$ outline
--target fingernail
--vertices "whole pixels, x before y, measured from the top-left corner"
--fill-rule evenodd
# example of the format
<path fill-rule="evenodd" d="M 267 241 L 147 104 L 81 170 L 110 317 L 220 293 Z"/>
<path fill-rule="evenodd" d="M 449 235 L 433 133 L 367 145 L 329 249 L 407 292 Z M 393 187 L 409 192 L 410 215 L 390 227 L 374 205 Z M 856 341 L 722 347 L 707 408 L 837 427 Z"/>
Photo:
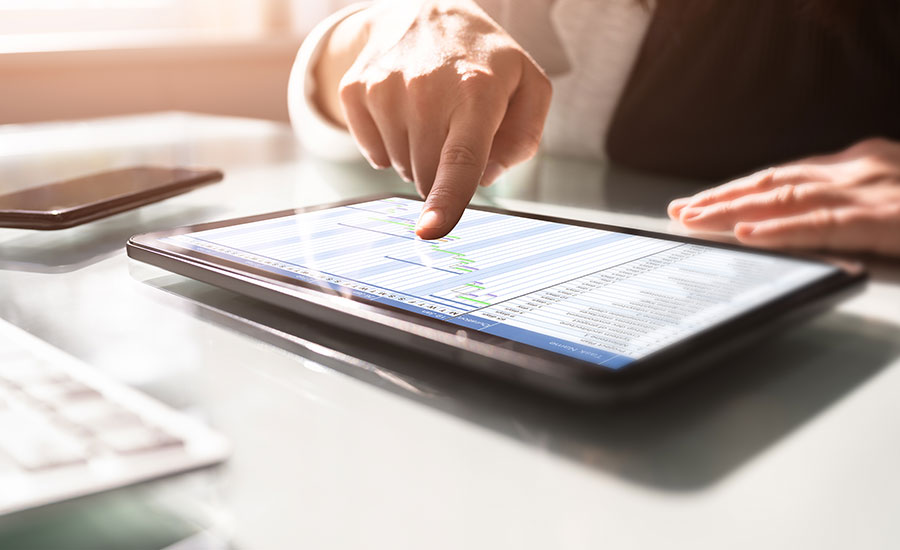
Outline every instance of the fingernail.
<path fill-rule="evenodd" d="M 413 183 L 412 179 L 404 168 L 394 165 L 393 168 L 401 178 L 407 183 Z"/>
<path fill-rule="evenodd" d="M 691 198 L 680 198 L 672 200 L 669 204 L 667 210 L 671 218 L 678 218 L 682 209 L 689 204 Z"/>
<path fill-rule="evenodd" d="M 704 213 L 705 209 L 701 207 L 695 207 L 693 208 L 688 208 L 682 211 L 680 217 L 680 221 L 685 222 L 690 221 L 699 217 Z"/>
<path fill-rule="evenodd" d="M 757 230 L 759 226 L 757 224 L 745 222 L 741 222 L 736 225 L 734 229 L 735 236 L 739 238 L 744 238 L 751 237 Z"/>
<path fill-rule="evenodd" d="M 439 209 L 431 208 L 423 212 L 420 217 L 417 224 L 417 229 L 433 229 L 442 227 L 445 219 L 443 212 Z"/>
<path fill-rule="evenodd" d="M 384 167 L 379 165 L 374 162 L 373 159 L 366 154 L 363 154 L 363 155 L 365 159 L 373 169 L 378 170 L 383 170 L 386 168 Z"/>
<path fill-rule="evenodd" d="M 490 161 L 485 168 L 481 182 L 482 186 L 486 187 L 491 185 L 505 173 L 506 167 L 495 161 Z"/>
<path fill-rule="evenodd" d="M 671 201 L 669 205 L 670 208 L 680 208 L 686 206 L 690 203 L 691 198 L 678 198 Z"/>

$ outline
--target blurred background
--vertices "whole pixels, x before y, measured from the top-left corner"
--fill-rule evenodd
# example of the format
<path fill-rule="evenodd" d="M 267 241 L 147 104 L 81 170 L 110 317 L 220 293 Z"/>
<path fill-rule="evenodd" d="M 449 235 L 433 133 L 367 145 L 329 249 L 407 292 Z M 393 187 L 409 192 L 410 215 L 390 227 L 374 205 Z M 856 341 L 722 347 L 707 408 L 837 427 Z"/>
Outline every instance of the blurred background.
<path fill-rule="evenodd" d="M 305 33 L 318 21 L 347 1 L 339 0 L 0 0 L 0 124 L 91 117 L 165 110 L 184 110 L 287 121 L 286 88 L 292 61 Z"/>

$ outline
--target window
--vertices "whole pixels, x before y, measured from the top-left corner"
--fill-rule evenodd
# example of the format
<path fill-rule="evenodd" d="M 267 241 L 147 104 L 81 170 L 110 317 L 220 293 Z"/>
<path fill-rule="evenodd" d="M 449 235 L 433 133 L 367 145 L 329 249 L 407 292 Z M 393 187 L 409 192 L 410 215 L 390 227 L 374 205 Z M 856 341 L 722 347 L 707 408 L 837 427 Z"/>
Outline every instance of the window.
<path fill-rule="evenodd" d="M 0 0 L 0 52 L 70 50 L 153 45 L 162 43 L 246 39 L 305 32 L 318 20 L 347 2 L 343 0 Z"/>

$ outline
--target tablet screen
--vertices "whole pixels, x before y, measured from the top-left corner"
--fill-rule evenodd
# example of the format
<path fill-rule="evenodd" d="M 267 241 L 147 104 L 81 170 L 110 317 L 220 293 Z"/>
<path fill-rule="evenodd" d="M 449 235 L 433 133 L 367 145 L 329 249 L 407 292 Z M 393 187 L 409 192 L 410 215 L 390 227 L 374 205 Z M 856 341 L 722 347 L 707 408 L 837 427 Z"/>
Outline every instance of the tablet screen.
<path fill-rule="evenodd" d="M 587 361 L 609 369 L 619 369 L 658 350 L 832 274 L 837 268 L 814 262 L 647 237 L 472 209 L 467 210 L 453 232 L 442 239 L 426 241 L 415 237 L 414 226 L 424 203 L 404 198 L 389 198 L 165 238 L 166 243 L 233 261 L 368 300 Z"/>

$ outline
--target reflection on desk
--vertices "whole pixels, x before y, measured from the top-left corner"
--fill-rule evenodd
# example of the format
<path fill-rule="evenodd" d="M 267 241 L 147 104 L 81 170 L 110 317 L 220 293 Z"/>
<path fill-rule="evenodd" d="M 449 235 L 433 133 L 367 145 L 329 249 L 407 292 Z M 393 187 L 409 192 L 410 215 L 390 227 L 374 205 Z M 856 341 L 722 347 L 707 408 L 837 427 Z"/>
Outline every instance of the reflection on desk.
<path fill-rule="evenodd" d="M 647 402 L 619 408 L 577 405 L 529 392 L 426 356 L 404 350 L 402 354 L 380 342 L 302 318 L 293 313 L 192 280 L 173 275 L 159 275 L 146 283 L 194 304 L 198 316 L 422 404 L 487 427 L 509 437 L 633 481 L 673 491 L 695 491 L 718 480 L 865 382 L 900 354 L 900 328 L 839 312 L 773 339 L 715 369 L 684 382 Z M 838 350 L 823 349 L 821 343 L 838 338 L 845 340 Z M 754 419 L 761 407 L 772 419 L 763 423 Z M 736 423 L 745 427 L 737 437 L 734 431 Z"/>
<path fill-rule="evenodd" d="M 191 475 L 149 489 L 153 502 L 185 503 L 241 548 L 658 548 L 677 542 L 692 548 L 888 548 L 900 546 L 900 478 L 895 474 L 900 455 L 900 273 L 897 263 L 880 262 L 866 292 L 816 321 L 787 332 L 643 407 L 609 411 L 577 408 L 500 385 L 482 377 L 357 338 L 229 293 L 130 262 L 110 245 L 134 222 L 140 231 L 334 201 L 385 191 L 414 191 L 390 172 L 373 172 L 363 163 L 331 164 L 303 157 L 295 148 L 288 128 L 271 123 L 171 114 L 140 117 L 164 125 L 176 115 L 186 129 L 177 145 L 124 144 L 104 160 L 110 163 L 138 159 L 222 167 L 228 176 L 221 184 L 161 203 L 132 218 L 85 225 L 83 235 L 40 238 L 0 231 L 2 260 L 22 259 L 32 267 L 0 265 L 0 316 L 114 377 L 139 387 L 172 406 L 200 411 L 235 443 L 229 466 L 209 476 Z M 664 202 L 697 187 L 580 161 L 542 158 L 520 168 L 475 198 L 480 203 L 665 231 Z M 106 509 L 87 504 L 30 518 L 29 537 L 61 531 Z M 78 267 L 53 274 L 51 255 L 26 251 L 35 244 L 63 255 L 68 242 L 89 250 L 94 239 L 108 244 L 69 258 Z M 127 529 L 140 539 L 156 524 L 150 515 Z M 36 140 L 24 164 L 36 167 L 43 152 Z M 137 507 L 151 501 L 143 492 L 127 493 Z M 93 522 L 86 539 L 102 540 L 104 531 Z M 0 158 L 0 170 L 8 175 L 15 160 Z M 112 123 L 103 120 L 78 125 L 97 129 Z M 216 149 L 225 133 L 237 144 Z M 0 524 L 0 542 L 4 534 L 21 532 Z M 82 150 L 64 158 L 91 156 Z M 151 148 L 156 159 L 141 158 Z"/>

